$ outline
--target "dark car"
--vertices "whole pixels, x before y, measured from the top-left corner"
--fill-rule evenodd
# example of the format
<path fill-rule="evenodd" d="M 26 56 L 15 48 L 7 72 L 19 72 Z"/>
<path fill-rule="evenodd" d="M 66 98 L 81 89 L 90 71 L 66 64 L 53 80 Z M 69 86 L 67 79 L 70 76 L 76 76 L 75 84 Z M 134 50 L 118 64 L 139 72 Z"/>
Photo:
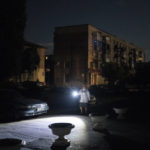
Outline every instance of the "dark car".
<path fill-rule="evenodd" d="M 29 89 L 33 88 L 37 88 L 44 87 L 44 83 L 42 82 L 40 82 L 36 81 L 38 82 L 32 81 L 25 81 L 19 84 L 23 85 L 21 86 L 25 88 L 31 88 Z"/>
<path fill-rule="evenodd" d="M 26 117 L 40 115 L 46 113 L 49 109 L 49 107 L 46 102 L 40 101 L 42 100 L 26 98 L 23 96 L 17 91 L 16 90 L 0 89 L 0 118 L 7 117 L 14 119 L 16 119 L 22 117 Z"/>

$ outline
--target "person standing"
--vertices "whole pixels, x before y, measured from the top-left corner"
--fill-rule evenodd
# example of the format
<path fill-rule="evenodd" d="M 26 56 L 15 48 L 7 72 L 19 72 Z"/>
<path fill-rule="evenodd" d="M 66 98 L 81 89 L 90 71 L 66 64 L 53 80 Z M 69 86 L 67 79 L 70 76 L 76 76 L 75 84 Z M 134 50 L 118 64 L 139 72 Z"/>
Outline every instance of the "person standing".
<path fill-rule="evenodd" d="M 90 93 L 88 89 L 83 85 L 81 89 L 79 91 L 80 100 L 79 101 L 80 105 L 79 103 L 80 109 L 80 113 L 83 114 L 85 113 L 86 115 L 88 112 L 88 103 L 90 100 Z"/>

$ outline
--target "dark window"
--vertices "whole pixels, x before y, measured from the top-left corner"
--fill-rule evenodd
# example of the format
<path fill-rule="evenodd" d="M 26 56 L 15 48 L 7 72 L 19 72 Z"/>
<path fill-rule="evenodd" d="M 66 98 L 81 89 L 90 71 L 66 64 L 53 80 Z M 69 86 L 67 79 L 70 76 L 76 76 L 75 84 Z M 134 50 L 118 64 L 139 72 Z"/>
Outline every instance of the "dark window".
<path fill-rule="evenodd" d="M 65 68 L 70 68 L 70 62 L 68 61 L 66 62 L 65 63 Z"/>

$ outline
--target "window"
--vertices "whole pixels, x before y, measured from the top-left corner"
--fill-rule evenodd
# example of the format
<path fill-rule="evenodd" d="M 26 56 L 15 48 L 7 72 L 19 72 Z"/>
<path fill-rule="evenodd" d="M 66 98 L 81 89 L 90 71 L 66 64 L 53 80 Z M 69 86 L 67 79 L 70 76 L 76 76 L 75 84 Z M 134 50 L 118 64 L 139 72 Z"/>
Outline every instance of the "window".
<path fill-rule="evenodd" d="M 65 63 L 65 68 L 70 68 L 70 63 L 71 62 L 67 61 Z"/>
<path fill-rule="evenodd" d="M 65 74 L 65 81 L 68 82 L 70 81 L 70 75 L 69 74 Z"/>
<path fill-rule="evenodd" d="M 139 51 L 138 56 L 141 57 L 142 57 L 142 51 Z"/>
<path fill-rule="evenodd" d="M 106 36 L 106 42 L 109 43 L 110 41 L 110 37 Z"/>
<path fill-rule="evenodd" d="M 101 40 L 102 42 L 101 33 L 98 32 L 94 32 L 92 35 L 92 41 L 94 50 L 100 50 L 102 46 L 100 45 L 102 45 Z"/>

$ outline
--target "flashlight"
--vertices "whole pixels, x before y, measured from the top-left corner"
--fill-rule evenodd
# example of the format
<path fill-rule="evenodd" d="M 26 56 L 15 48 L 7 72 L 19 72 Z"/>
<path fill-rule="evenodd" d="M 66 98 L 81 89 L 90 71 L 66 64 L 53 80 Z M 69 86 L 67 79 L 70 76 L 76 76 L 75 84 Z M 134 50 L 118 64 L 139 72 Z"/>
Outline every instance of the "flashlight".
<path fill-rule="evenodd" d="M 77 91 L 73 91 L 72 94 L 73 97 L 77 97 L 79 95 Z"/>

